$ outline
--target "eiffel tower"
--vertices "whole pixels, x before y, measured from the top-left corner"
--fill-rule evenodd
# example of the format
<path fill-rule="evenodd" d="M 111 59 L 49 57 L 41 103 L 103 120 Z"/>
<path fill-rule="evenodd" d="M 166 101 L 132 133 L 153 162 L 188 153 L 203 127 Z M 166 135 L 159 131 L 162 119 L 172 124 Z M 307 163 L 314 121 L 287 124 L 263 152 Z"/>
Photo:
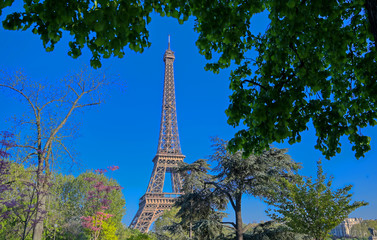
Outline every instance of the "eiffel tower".
<path fill-rule="evenodd" d="M 173 63 L 175 59 L 174 53 L 170 48 L 170 36 L 169 34 L 168 48 L 165 52 L 163 59 L 165 63 L 165 71 L 163 96 L 160 131 L 158 145 L 157 153 L 153 160 L 154 166 L 146 193 L 139 199 L 139 209 L 131 223 L 130 227 L 144 232 L 148 232 L 151 225 L 165 210 L 171 209 L 177 197 L 181 195 L 182 181 L 180 174 L 176 172 L 179 162 L 183 162 L 185 157 L 181 152 L 178 130 L 175 95 Z M 170 173 L 171 179 L 172 193 L 163 192 L 165 177 L 165 173 Z"/>

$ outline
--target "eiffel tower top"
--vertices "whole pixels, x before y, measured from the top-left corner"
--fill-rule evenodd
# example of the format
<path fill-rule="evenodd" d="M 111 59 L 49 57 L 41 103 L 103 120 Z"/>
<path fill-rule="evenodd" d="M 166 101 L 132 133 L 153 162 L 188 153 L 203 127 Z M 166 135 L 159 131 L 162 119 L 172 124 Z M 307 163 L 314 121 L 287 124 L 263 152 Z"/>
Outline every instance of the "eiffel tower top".
<path fill-rule="evenodd" d="M 174 70 L 173 65 L 175 58 L 174 52 L 170 48 L 170 34 L 168 40 L 168 48 L 165 52 L 163 59 L 165 63 L 165 71 L 164 82 L 163 97 L 161 119 L 160 132 L 158 146 L 157 154 L 165 154 L 182 155 L 181 150 L 178 129 L 176 107 L 175 93 L 174 76 Z"/>

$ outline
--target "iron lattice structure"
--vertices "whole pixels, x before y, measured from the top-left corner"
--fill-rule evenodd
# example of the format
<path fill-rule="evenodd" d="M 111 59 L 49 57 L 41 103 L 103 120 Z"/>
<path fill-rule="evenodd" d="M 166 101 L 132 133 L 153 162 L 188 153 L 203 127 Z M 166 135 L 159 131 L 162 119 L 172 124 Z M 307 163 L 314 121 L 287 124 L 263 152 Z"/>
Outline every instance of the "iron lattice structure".
<path fill-rule="evenodd" d="M 177 197 L 181 195 L 182 183 L 182 179 L 180 175 L 177 171 L 178 163 L 183 161 L 185 157 L 181 151 L 178 130 L 176 107 L 174 79 L 174 70 L 173 65 L 175 58 L 174 53 L 170 48 L 170 36 L 169 38 L 168 49 L 165 53 L 163 59 L 165 63 L 165 71 L 163 96 L 160 131 L 158 145 L 157 153 L 153 160 L 154 166 L 146 193 L 139 199 L 139 209 L 129 227 L 140 230 L 142 232 L 148 232 L 151 225 L 164 211 L 172 208 Z M 163 191 L 166 173 L 171 173 L 171 184 L 173 192 L 169 193 Z"/>

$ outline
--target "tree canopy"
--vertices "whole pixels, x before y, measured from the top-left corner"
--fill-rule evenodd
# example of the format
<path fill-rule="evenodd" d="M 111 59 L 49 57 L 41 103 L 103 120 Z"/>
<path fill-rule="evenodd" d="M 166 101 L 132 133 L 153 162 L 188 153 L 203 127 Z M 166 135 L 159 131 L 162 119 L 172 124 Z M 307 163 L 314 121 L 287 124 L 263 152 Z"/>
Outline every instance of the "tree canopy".
<path fill-rule="evenodd" d="M 244 1 L 237 0 L 227 1 L 154 1 L 124 0 L 114 1 L 100 0 L 56 1 L 52 0 L 38 1 L 25 0 L 22 11 L 9 14 L 3 22 L 4 29 L 25 30 L 31 29 L 33 33 L 39 35 L 47 51 L 52 51 L 65 32 L 73 36 L 73 40 L 69 42 L 69 55 L 75 58 L 81 55 L 81 49 L 87 46 L 92 54 L 91 65 L 96 68 L 101 66 L 101 59 L 113 56 L 123 57 L 126 48 L 139 52 L 150 46 L 147 26 L 151 19 L 151 13 L 155 12 L 178 19 L 181 24 L 191 16 L 196 20 L 194 30 L 200 34 L 196 43 L 200 53 L 213 62 L 207 64 L 207 69 L 217 72 L 235 62 L 236 68 L 230 75 L 231 103 L 227 111 L 228 123 L 233 126 L 243 124 L 246 128 L 239 131 L 228 145 L 233 152 L 244 148 L 244 154 L 260 153 L 272 143 L 287 140 L 291 144 L 301 141 L 301 133 L 308 129 L 308 124 L 312 123 L 316 131 L 317 141 L 316 146 L 328 159 L 341 151 L 340 136 L 347 136 L 352 145 L 356 158 L 363 157 L 366 152 L 370 150 L 370 138 L 360 131 L 363 127 L 376 125 L 376 75 L 377 4 L 372 0 L 346 0 L 334 1 L 313 0 L 265 1 L 260 0 Z M 251 24 L 251 17 L 268 10 L 269 26 L 265 33 L 255 33 Z M 2 0 L 0 4 L 0 10 L 12 5 L 15 0 Z M 258 54 L 252 59 L 253 52 Z"/>

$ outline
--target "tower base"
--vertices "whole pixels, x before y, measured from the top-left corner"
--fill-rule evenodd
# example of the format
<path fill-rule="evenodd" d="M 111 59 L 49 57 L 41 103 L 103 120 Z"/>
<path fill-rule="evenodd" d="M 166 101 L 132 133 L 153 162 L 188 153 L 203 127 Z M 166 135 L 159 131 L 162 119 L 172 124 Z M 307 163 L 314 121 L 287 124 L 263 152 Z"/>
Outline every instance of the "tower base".
<path fill-rule="evenodd" d="M 131 223 L 129 228 L 134 228 L 139 230 L 144 233 L 148 232 L 151 225 L 156 219 L 162 215 L 165 210 L 171 209 L 175 202 L 177 197 L 181 196 L 181 193 L 147 193 L 141 197 L 139 201 L 139 209 Z"/>

